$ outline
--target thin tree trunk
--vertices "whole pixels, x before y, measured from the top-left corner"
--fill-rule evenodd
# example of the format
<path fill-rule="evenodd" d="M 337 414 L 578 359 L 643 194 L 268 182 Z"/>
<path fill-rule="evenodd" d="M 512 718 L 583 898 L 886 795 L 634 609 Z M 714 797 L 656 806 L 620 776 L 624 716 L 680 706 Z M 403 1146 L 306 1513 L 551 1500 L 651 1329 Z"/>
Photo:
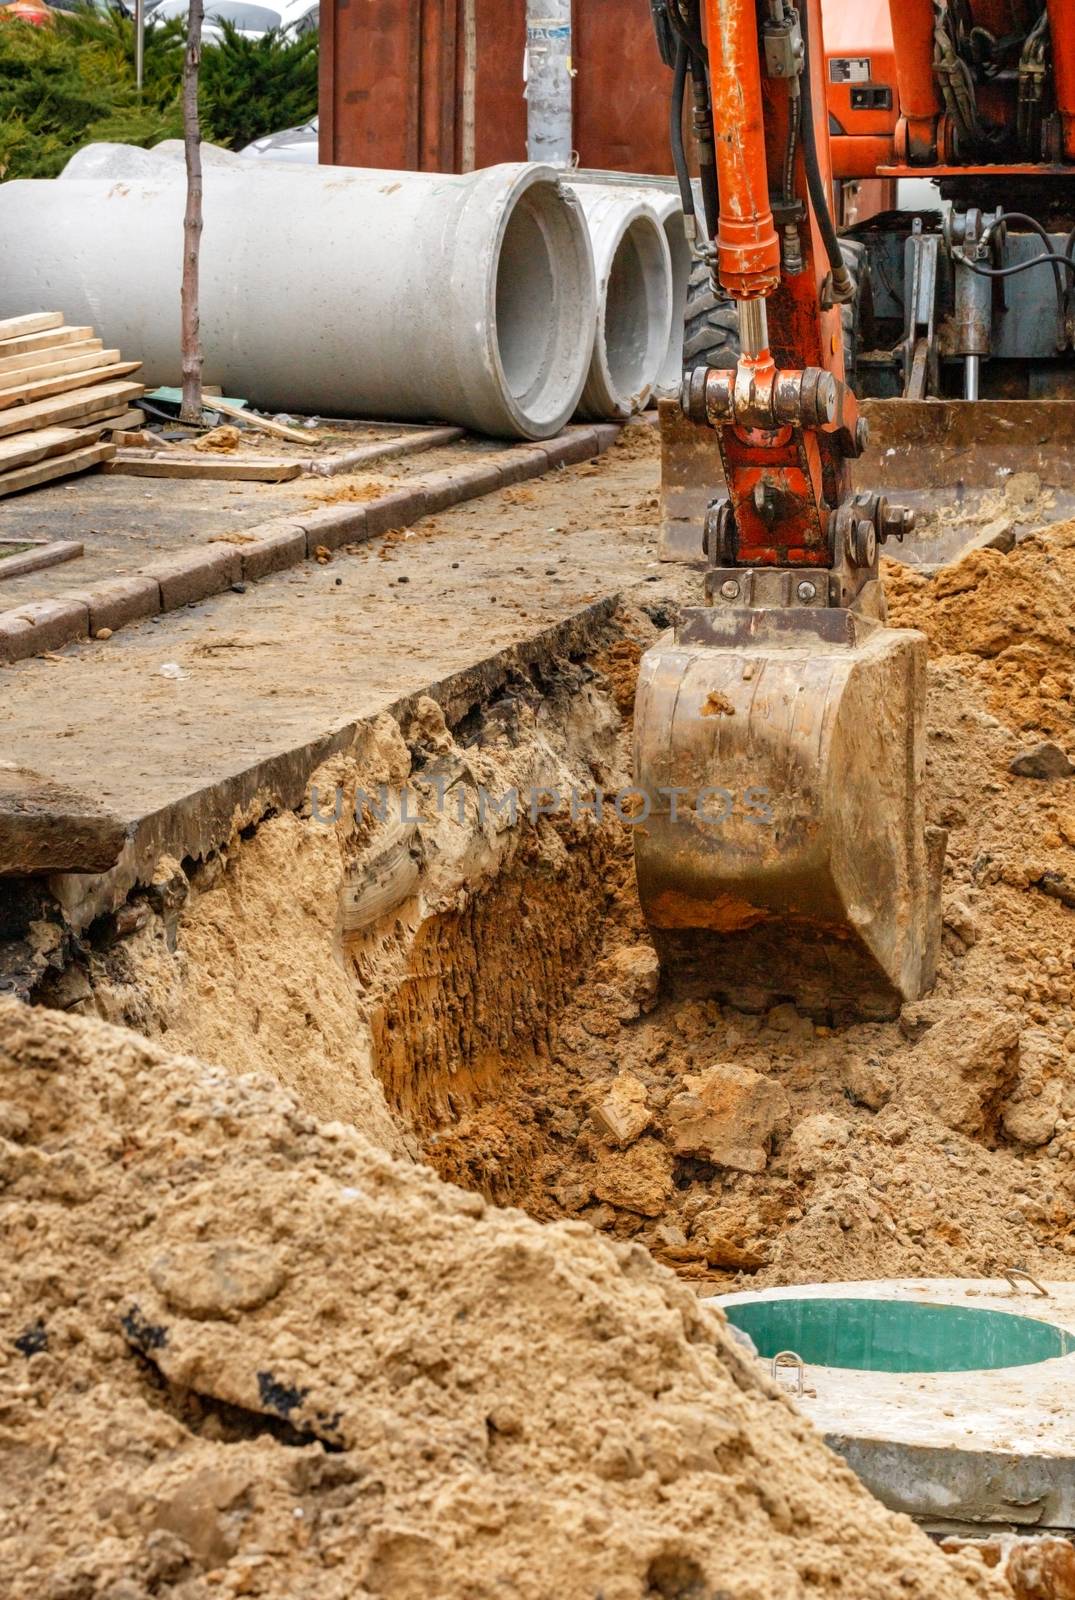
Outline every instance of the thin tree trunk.
<path fill-rule="evenodd" d="M 202 356 L 199 308 L 199 259 L 202 228 L 202 185 L 201 140 L 198 104 L 198 92 L 204 0 L 189 0 L 188 32 L 183 79 L 183 112 L 185 160 L 187 184 L 184 226 L 181 310 L 182 401 L 180 417 L 184 423 L 199 424 L 202 416 Z"/>

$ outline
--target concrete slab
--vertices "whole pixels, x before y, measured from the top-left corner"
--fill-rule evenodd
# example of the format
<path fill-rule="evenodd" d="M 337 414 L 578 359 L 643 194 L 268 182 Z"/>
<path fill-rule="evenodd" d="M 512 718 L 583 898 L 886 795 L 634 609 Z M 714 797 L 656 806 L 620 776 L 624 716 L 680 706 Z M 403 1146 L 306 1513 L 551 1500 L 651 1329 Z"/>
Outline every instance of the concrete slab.
<path fill-rule="evenodd" d="M 995 1524 L 1014 1528 L 1075 1529 L 1075 1411 L 1071 1406 L 1075 1353 L 1029 1365 L 962 1372 L 896 1374 L 807 1365 L 804 1394 L 794 1401 L 881 1501 L 937 1529 Z M 1043 1297 L 1025 1282 L 1018 1290 L 1006 1280 L 930 1279 L 801 1285 L 718 1297 L 705 1303 L 725 1309 L 737 1303 L 789 1298 L 824 1299 L 886 1299 L 898 1302 L 988 1310 L 1038 1319 L 1075 1335 L 1075 1283 L 1049 1282 Z M 794 1368 L 781 1368 L 781 1380 L 794 1386 Z"/>
<path fill-rule="evenodd" d="M 666 599 L 680 576 L 656 570 L 654 510 L 658 460 L 613 449 L 607 456 L 445 511 L 415 527 L 267 577 L 241 594 L 230 592 L 133 625 L 105 642 L 91 640 L 46 659 L 0 667 L 0 757 L 53 783 L 75 784 L 101 811 L 119 821 L 126 842 L 109 870 L 64 859 L 49 884 L 78 928 L 122 903 L 133 883 L 147 879 L 159 854 L 202 856 L 273 807 L 301 804 L 310 772 L 332 751 L 346 746 L 360 722 L 421 693 L 433 693 L 457 719 L 528 655 L 582 652 L 621 591 L 652 579 Z"/>

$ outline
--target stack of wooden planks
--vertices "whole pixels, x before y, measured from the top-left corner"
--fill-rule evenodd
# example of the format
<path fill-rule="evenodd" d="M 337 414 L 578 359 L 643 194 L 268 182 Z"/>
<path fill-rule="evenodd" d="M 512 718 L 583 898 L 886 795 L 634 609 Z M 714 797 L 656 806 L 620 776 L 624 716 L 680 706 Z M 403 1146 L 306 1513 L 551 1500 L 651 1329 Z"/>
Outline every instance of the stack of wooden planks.
<path fill-rule="evenodd" d="M 68 326 L 60 312 L 40 312 L 0 321 L 0 497 L 99 465 L 115 456 L 116 445 L 102 436 L 131 419 L 131 407 L 143 392 L 143 386 L 130 380 L 142 363 L 121 360 L 119 350 L 106 350 L 91 326 Z"/>

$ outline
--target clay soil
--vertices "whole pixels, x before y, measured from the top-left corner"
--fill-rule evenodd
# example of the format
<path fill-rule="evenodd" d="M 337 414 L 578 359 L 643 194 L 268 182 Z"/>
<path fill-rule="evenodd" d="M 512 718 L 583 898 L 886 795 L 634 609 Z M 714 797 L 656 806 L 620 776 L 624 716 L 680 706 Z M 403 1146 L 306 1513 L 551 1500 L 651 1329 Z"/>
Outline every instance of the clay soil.
<path fill-rule="evenodd" d="M 191 1600 L 246 1594 L 277 1600 L 389 1597 L 737 1600 L 1008 1597 L 1013 1590 L 971 1553 L 943 1556 L 910 1523 L 879 1508 L 697 1296 L 712 1287 L 841 1278 L 994 1273 L 1006 1264 L 1067 1278 L 1075 1265 L 1074 779 L 1014 777 L 1012 758 L 1047 738 L 1072 751 L 1075 524 L 1057 524 L 1006 555 L 981 553 L 933 581 L 889 567 L 891 619 L 930 636 L 929 817 L 948 832 L 942 966 L 934 993 L 888 1023 L 821 1025 L 784 1004 L 761 1016 L 664 998 L 633 890 L 629 829 L 586 814 L 513 827 L 475 810 L 474 795 L 541 783 L 613 791 L 629 770 L 630 705 L 638 660 L 690 582 L 633 593 L 587 657 L 523 675 L 464 725 L 449 727 L 432 699 L 372 721 L 316 778 L 321 791 L 411 783 L 428 803 L 434 766 L 471 797 L 419 837 L 365 807 L 326 825 L 310 812 L 272 816 L 205 862 L 162 860 L 128 938 L 88 940 L 77 961 L 52 971 L 35 1007 L 0 1005 L 0 1222 L 10 1243 L 0 1301 L 1 1593 L 15 1600 Z"/>

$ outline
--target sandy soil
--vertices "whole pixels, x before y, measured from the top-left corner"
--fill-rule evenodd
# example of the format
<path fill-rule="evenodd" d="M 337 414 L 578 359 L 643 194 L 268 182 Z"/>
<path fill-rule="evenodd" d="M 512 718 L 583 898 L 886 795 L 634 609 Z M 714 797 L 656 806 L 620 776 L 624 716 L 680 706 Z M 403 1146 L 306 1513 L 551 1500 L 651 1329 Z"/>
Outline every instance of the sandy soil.
<path fill-rule="evenodd" d="M 602 950 L 561 1019 L 553 1052 L 505 1074 L 499 1094 L 429 1132 L 424 1150 L 438 1170 L 547 1217 L 576 1216 L 646 1244 L 661 1258 L 706 1281 L 754 1283 L 905 1275 L 991 1274 L 1011 1263 L 1063 1278 L 1075 1268 L 1075 1044 L 1073 916 L 1063 897 L 1075 883 L 1075 779 L 1036 781 L 1007 771 L 1016 753 L 1048 736 L 1075 746 L 1070 640 L 1075 617 L 1075 524 L 1059 524 L 1006 556 L 990 551 L 970 557 L 935 583 L 890 564 L 887 575 L 893 622 L 924 628 L 931 640 L 928 771 L 930 820 L 948 829 L 943 955 L 936 991 L 892 1023 L 829 1029 L 785 1006 L 751 1017 L 711 1003 L 659 1001 L 656 964 L 639 916 L 628 851 L 619 851 L 619 875 Z M 620 706 L 629 704 L 631 651 L 622 645 L 608 664 Z"/>
<path fill-rule="evenodd" d="M 89 962 L 94 1010 L 233 1068 L 270 1071 L 317 1113 L 356 1121 L 390 1149 L 419 1153 L 444 1176 L 543 1218 L 578 1217 L 622 1239 L 636 1239 L 688 1277 L 716 1284 L 906 1275 L 990 1274 L 1013 1263 L 1065 1278 L 1075 1262 L 1075 1029 L 1070 886 L 1075 878 L 1073 780 L 1014 777 L 1011 759 L 1046 736 L 1073 744 L 1072 674 L 1067 646 L 1075 616 L 1075 524 L 1059 524 L 1004 555 L 980 552 L 931 582 L 890 563 L 886 573 L 893 622 L 922 627 L 931 639 L 928 746 L 929 821 L 948 829 L 943 952 L 936 991 L 892 1023 L 827 1028 L 783 1005 L 763 1016 L 663 998 L 633 885 L 628 828 L 590 816 L 541 818 L 536 828 L 476 820 L 474 794 L 543 781 L 589 793 L 627 780 L 630 709 L 638 660 L 666 615 L 628 606 L 592 662 L 566 668 L 558 685 L 522 681 L 465 728 L 449 731 L 435 707 L 404 729 L 383 717 L 317 782 L 320 793 L 416 783 L 433 759 L 470 786 L 466 826 L 444 819 L 399 850 L 398 823 L 325 826 L 287 812 L 193 874 L 171 938 L 160 921 Z M 345 926 L 343 901 L 373 885 L 373 910 L 360 927 Z"/>
<path fill-rule="evenodd" d="M 0 1305 L 4 1453 L 0 1589 L 11 1600 L 198 1600 L 241 1594 L 283 1600 L 455 1597 L 782 1600 L 811 1596 L 967 1600 L 1011 1593 L 971 1555 L 942 1555 L 904 1518 L 885 1512 L 687 1290 L 637 1246 L 609 1244 L 580 1223 L 541 1227 L 517 1211 L 501 1211 L 376 1148 L 351 1126 L 318 1123 L 271 1081 L 214 1070 L 101 1024 L 0 1002 L 4 1217 L 9 1259 Z"/>

